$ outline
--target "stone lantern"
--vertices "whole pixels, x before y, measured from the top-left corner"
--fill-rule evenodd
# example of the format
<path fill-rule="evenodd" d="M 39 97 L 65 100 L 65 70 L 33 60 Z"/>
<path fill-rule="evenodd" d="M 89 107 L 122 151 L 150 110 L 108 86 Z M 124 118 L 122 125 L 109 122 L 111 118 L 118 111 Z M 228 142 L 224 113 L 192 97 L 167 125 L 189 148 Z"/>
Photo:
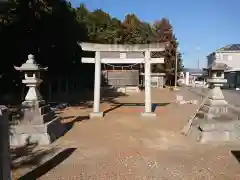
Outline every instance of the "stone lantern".
<path fill-rule="evenodd" d="M 28 60 L 23 64 L 19 67 L 13 67 L 18 71 L 24 72 L 24 77 L 26 78 L 22 80 L 22 83 L 26 85 L 29 89 L 26 95 L 24 104 L 32 104 L 35 102 L 43 100 L 38 89 L 39 85 L 42 83 L 42 79 L 40 79 L 40 71 L 47 70 L 47 66 L 46 68 L 42 68 L 38 65 L 34 59 L 34 56 L 30 54 L 29 56 L 28 54 Z"/>
<path fill-rule="evenodd" d="M 24 72 L 24 77 L 26 77 L 22 81 L 29 89 L 26 95 L 25 100 L 22 104 L 21 111 L 22 109 L 22 117 L 17 125 L 12 125 L 11 130 L 12 132 L 10 138 L 10 144 L 13 146 L 24 146 L 28 142 L 32 143 L 36 143 L 39 145 L 47 145 L 65 133 L 65 127 L 61 123 L 59 117 L 51 109 L 49 104 L 46 104 L 39 92 L 38 88 L 42 81 L 40 78 L 40 71 L 48 69 L 46 68 L 41 68 L 35 61 L 33 55 L 28 55 L 28 60 L 20 67 L 15 67 L 15 69 L 19 71 Z"/>
<path fill-rule="evenodd" d="M 224 98 L 221 88 L 226 82 L 227 84 L 227 79 L 224 79 L 224 71 L 230 69 L 226 64 L 222 63 L 214 63 L 208 67 L 207 70 L 209 74 L 209 78 L 207 79 L 207 83 L 209 83 L 209 89 L 208 98 L 205 103 L 205 105 L 212 106 L 222 106 L 227 104 L 227 103 Z"/>
<path fill-rule="evenodd" d="M 228 81 L 224 77 L 224 71 L 230 69 L 226 64 L 222 63 L 214 63 L 207 68 L 210 78 L 206 81 L 210 84 L 207 98 L 203 105 L 196 114 L 196 115 L 192 121 L 188 134 L 193 137 L 198 141 L 202 143 L 213 142 L 236 141 L 240 141 L 240 130 L 239 111 L 234 108 L 227 103 L 224 98 L 222 91 L 220 87 Z"/>

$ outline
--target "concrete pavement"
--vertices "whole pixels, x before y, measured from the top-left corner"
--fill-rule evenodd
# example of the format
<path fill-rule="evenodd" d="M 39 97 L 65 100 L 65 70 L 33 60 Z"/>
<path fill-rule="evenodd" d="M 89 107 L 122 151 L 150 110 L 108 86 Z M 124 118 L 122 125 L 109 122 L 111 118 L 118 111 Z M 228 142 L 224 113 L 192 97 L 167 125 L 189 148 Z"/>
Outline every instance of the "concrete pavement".
<path fill-rule="evenodd" d="M 223 93 L 225 98 L 229 103 L 230 104 L 235 106 L 239 108 L 240 108 L 240 91 L 234 90 L 229 90 L 225 89 L 227 90 L 223 90 Z"/>
<path fill-rule="evenodd" d="M 238 108 L 240 108 L 240 91 L 235 90 L 231 89 L 224 89 L 222 90 L 226 101 L 230 104 L 236 106 Z M 206 89 L 199 87 L 194 88 L 190 87 L 189 86 L 189 91 L 194 92 L 195 92 L 196 94 L 203 95 L 205 91 L 206 92 L 207 89 Z"/>

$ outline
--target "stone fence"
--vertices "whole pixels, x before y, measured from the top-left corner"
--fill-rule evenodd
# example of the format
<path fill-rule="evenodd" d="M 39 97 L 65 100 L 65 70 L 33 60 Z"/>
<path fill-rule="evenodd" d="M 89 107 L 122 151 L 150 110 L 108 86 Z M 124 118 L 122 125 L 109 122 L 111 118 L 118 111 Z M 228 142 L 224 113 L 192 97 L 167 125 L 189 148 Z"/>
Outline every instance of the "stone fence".
<path fill-rule="evenodd" d="M 10 180 L 11 178 L 11 168 L 10 170 L 11 162 L 10 153 L 9 134 L 9 130 L 10 132 L 9 125 L 9 112 L 6 106 L 4 106 L 0 105 L 0 180 Z"/>

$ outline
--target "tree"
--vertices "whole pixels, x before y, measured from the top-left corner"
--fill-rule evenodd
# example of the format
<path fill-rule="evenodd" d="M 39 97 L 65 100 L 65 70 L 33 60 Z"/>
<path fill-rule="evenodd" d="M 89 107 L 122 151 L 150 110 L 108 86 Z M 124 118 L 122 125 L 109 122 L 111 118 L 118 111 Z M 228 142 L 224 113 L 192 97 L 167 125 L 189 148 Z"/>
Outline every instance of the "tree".
<path fill-rule="evenodd" d="M 17 87 L 16 84 L 20 84 L 19 72 L 16 72 L 13 67 L 15 65 L 20 65 L 26 61 L 28 53 L 34 54 L 37 61 L 41 65 L 49 67 L 48 77 L 53 76 L 65 75 L 69 76 L 74 73 L 78 73 L 82 66 L 79 59 L 81 57 L 80 53 L 80 49 L 76 42 L 87 40 L 87 32 L 85 29 L 77 20 L 75 11 L 70 4 L 63 0 L 56 0 L 52 1 L 42 0 L 34 0 L 36 1 L 28 0 L 24 1 L 18 0 L 12 0 L 10 5 L 2 12 L 1 16 L 8 20 L 0 30 L 0 39 L 1 37 L 0 45 L 1 51 L 0 58 L 5 61 L 0 68 L 0 74 L 4 75 L 1 80 L 6 86 L 0 90 L 6 92 L 15 88 L 19 93 L 18 85 Z M 9 78 L 14 81 L 10 83 Z"/>
<path fill-rule="evenodd" d="M 165 18 L 164 18 L 159 21 L 157 21 L 153 24 L 154 32 L 155 30 L 156 40 L 155 38 L 154 42 L 164 43 L 162 42 L 168 42 L 168 44 L 164 53 L 163 54 L 159 53 L 154 55 L 157 56 L 162 56 L 165 58 L 165 62 L 164 65 L 156 65 L 154 71 L 160 71 L 160 72 L 164 71 L 166 74 L 166 83 L 169 85 L 173 85 L 174 83 L 174 78 L 175 64 L 177 52 L 178 45 L 177 39 L 173 33 L 173 29 L 169 21 Z M 178 70 L 181 70 L 182 64 L 181 54 L 179 57 L 178 66 Z"/>
<path fill-rule="evenodd" d="M 84 4 L 80 4 L 78 8 L 72 8 L 71 4 L 64 0 L 55 0 L 51 1 L 43 0 L 9 0 L 11 2 L 0 11 L 0 46 L 1 50 L 0 57 L 4 62 L 0 67 L 1 83 L 5 84 L 6 89 L 1 88 L 2 91 L 8 91 L 20 83 L 19 73 L 13 69 L 13 65 L 19 65 L 25 62 L 28 54 L 34 54 L 38 63 L 49 68 L 48 77 L 58 77 L 63 76 L 71 78 L 76 75 L 89 77 L 89 79 L 83 78 L 83 84 L 93 81 L 94 69 L 91 65 L 81 63 L 81 58 L 84 53 L 78 45 L 78 42 L 83 42 L 132 44 L 155 43 L 157 42 L 164 43 L 168 42 L 168 46 L 165 52 L 161 53 L 152 52 L 152 57 L 165 57 L 165 64 L 155 64 L 152 69 L 155 72 L 164 72 L 167 74 L 168 84 L 172 83 L 171 79 L 175 68 L 176 50 L 178 46 L 177 39 L 173 33 L 173 28 L 168 19 L 164 18 L 152 24 L 142 21 L 134 14 L 127 14 L 123 22 L 116 18 L 112 17 L 107 13 L 100 9 L 91 12 L 86 8 Z M 182 65 L 181 55 L 180 54 L 178 68 L 180 69 Z M 9 82 L 9 79 L 13 79 L 13 82 Z"/>
<path fill-rule="evenodd" d="M 13 68 L 14 65 L 18 65 L 24 61 L 22 60 L 26 60 L 27 54 L 34 53 L 37 48 L 35 39 L 37 39 L 37 31 L 38 25 L 41 20 L 41 16 L 44 14 L 50 13 L 51 10 L 46 3 L 46 1 L 39 1 L 41 0 L 33 1 L 9 0 L 9 5 L 1 13 L 2 25 L 0 29 L 0 40 L 1 38 L 0 45 L 1 51 L 0 58 L 4 60 L 4 62 L 0 68 L 1 75 L 3 73 L 3 78 L 1 79 L 1 83 L 4 83 L 7 88 L 15 89 L 15 85 L 20 83 L 19 75 Z M 8 90 L 3 88 L 2 91 L 6 91 Z M 9 81 L 10 78 L 13 81 Z"/>
<path fill-rule="evenodd" d="M 126 15 L 124 20 L 122 24 L 123 24 L 123 43 L 130 44 L 140 44 L 144 43 L 145 40 L 144 37 L 141 36 L 143 31 L 143 29 L 141 29 L 142 24 L 140 20 L 136 17 L 137 16 L 133 14 L 130 14 Z"/>
<path fill-rule="evenodd" d="M 90 12 L 88 10 L 85 6 L 84 4 L 80 4 L 79 7 L 78 7 L 75 9 L 76 13 L 76 17 L 79 22 L 82 23 L 86 23 L 88 21 L 88 17 Z"/>
<path fill-rule="evenodd" d="M 182 72 L 184 67 L 183 63 L 182 54 L 181 52 L 178 52 L 178 72 Z"/>

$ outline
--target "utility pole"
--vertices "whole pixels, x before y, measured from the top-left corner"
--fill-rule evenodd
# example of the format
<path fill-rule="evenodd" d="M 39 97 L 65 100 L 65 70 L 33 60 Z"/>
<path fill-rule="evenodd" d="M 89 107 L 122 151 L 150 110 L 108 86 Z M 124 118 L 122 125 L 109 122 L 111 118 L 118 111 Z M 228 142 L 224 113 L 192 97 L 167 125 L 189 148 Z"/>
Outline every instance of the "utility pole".
<path fill-rule="evenodd" d="M 197 59 L 198 67 L 197 65 L 198 69 L 200 69 L 199 60 L 199 55 L 197 55 Z"/>
<path fill-rule="evenodd" d="M 199 56 L 199 52 L 200 48 L 198 47 L 196 47 L 197 55 L 197 68 L 200 69 L 200 65 Z"/>

